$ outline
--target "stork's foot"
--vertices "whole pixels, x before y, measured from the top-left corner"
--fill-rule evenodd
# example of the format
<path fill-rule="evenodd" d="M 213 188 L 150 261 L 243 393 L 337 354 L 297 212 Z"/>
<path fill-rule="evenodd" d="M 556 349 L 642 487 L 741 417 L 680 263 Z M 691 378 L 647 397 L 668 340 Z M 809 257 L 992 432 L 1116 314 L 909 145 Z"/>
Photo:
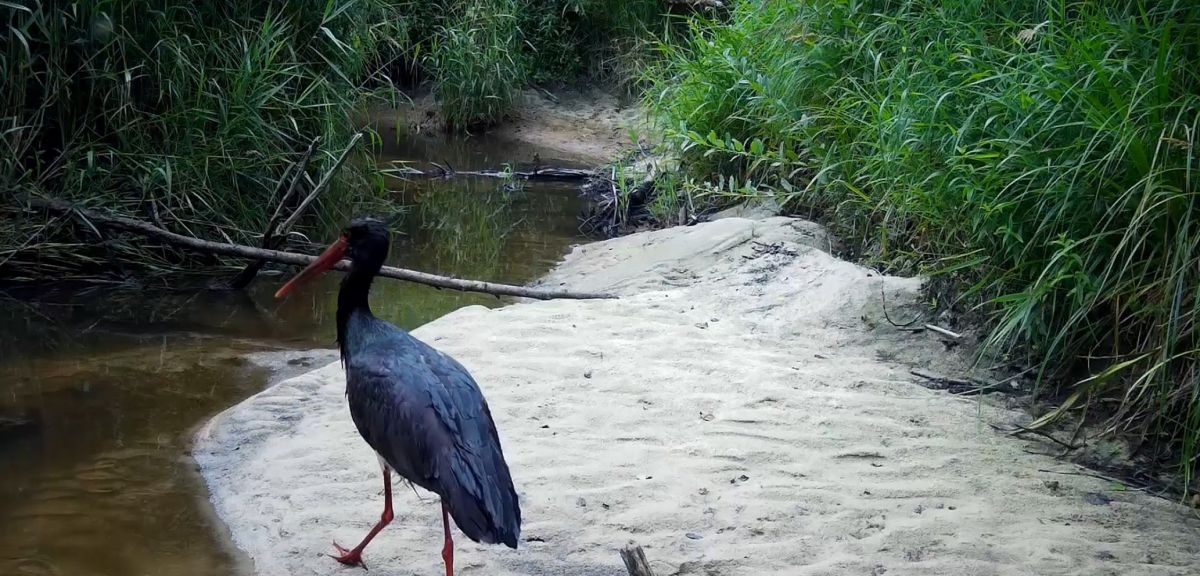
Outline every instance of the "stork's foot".
<path fill-rule="evenodd" d="M 350 550 L 344 548 L 335 542 L 332 543 L 338 553 L 337 555 L 329 554 L 330 557 L 336 560 L 343 565 L 360 567 L 367 571 L 367 567 L 363 561 L 361 555 L 361 550 L 356 549 Z"/>

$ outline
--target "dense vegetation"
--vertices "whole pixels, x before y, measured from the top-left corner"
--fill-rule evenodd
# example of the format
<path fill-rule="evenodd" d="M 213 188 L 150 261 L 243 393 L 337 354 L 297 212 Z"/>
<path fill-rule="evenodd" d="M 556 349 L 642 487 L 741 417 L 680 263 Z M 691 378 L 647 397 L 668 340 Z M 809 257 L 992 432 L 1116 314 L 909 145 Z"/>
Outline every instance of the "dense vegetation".
<path fill-rule="evenodd" d="M 70 3 L 3 3 L 0 14 L 6 29 L 0 63 L 0 116 L 3 122 L 0 188 L 17 199 L 43 195 L 158 221 L 175 230 L 218 240 L 226 234 L 240 240 L 262 229 L 276 200 L 271 196 L 282 173 L 316 136 L 322 139 L 312 172 L 328 167 L 356 129 L 349 116 L 371 94 L 365 89 L 374 57 L 403 32 L 391 23 L 395 13 L 383 2 L 265 3 L 247 1 L 146 3 L 92 0 Z M 0 260 L 15 277 L 96 275 L 111 272 L 114 267 L 160 267 L 176 262 L 179 255 L 137 241 L 81 231 L 70 220 L 17 212 L 0 221 Z M 349 165 L 322 199 L 330 206 L 370 193 L 363 171 Z"/>
<path fill-rule="evenodd" d="M 1200 6 L 1186 1 L 1080 2 L 1058 0 L 964 1 L 817 0 L 794 2 L 741 1 L 727 20 L 693 21 L 688 42 L 662 45 L 665 63 L 650 72 L 655 84 L 646 101 L 659 117 L 670 144 L 682 153 L 694 177 L 712 184 L 680 186 L 675 193 L 714 199 L 771 194 L 792 210 L 819 214 L 876 265 L 896 271 L 922 271 L 957 289 L 958 301 L 981 313 L 990 331 L 986 342 L 992 353 L 1017 354 L 1040 367 L 1041 382 L 1075 382 L 1062 408 L 1094 406 L 1111 415 L 1111 428 L 1181 457 L 1187 473 L 1200 455 L 1200 202 L 1196 176 L 1200 99 Z"/>
<path fill-rule="evenodd" d="M 408 2 L 402 10 L 411 24 L 404 61 L 411 72 L 405 76 L 428 75 L 446 121 L 459 129 L 489 124 L 503 117 L 510 109 L 518 91 L 530 85 L 562 84 L 584 79 L 631 90 L 637 86 L 642 61 L 650 54 L 651 40 L 668 22 L 663 0 L 486 0 L 471 2 L 441 0 L 433 2 Z"/>
<path fill-rule="evenodd" d="M 466 130 L 504 118 L 523 87 L 589 79 L 642 95 L 687 173 L 660 179 L 653 207 L 664 215 L 750 196 L 772 196 L 794 211 L 819 216 L 873 264 L 893 271 L 930 273 L 954 304 L 977 313 L 989 331 L 988 350 L 1040 366 L 1039 382 L 1075 384 L 1061 396 L 1064 409 L 1099 406 L 1113 428 L 1181 458 L 1187 473 L 1200 458 L 1200 213 L 1194 174 L 1200 113 L 1200 8 L 1182 0 L 1120 2 L 875 0 L 737 1 L 729 12 L 671 17 L 665 0 L 374 0 L 278 3 L 84 0 L 61 3 L 0 2 L 0 122 L 0 273 L 7 278 L 94 276 L 178 265 L 184 254 L 23 208 L 23 198 L 47 196 L 158 222 L 169 229 L 207 238 L 252 242 L 274 206 L 276 183 L 314 137 L 321 137 L 320 152 L 308 170 L 313 180 L 330 166 L 358 128 L 354 116 L 373 100 L 401 97 L 396 90 L 432 89 L 450 126 Z M 339 220 L 338 205 L 353 210 L 379 196 L 381 186 L 363 145 L 323 196 L 314 222 Z"/>
<path fill-rule="evenodd" d="M 616 81 L 637 77 L 616 64 L 621 54 L 635 54 L 659 4 L 654 0 L 513 0 L 445 1 L 331 0 L 327 2 L 177 1 L 147 3 L 113 0 L 45 1 L 0 2 L 0 146 L 0 270 L 7 279 L 76 278 L 99 279 L 176 267 L 190 257 L 174 250 L 79 224 L 78 220 L 27 209 L 27 197 L 50 197 L 155 222 L 171 230 L 210 239 L 253 242 L 278 202 L 276 185 L 316 136 L 322 139 L 302 187 L 311 186 L 331 165 L 360 127 L 355 116 L 374 100 L 401 98 L 397 88 L 433 88 L 450 123 L 462 129 L 502 119 L 520 89 L 535 82 L 572 81 L 584 75 Z M 370 163 L 369 139 L 360 144 L 320 199 L 309 224 L 331 223 L 381 197 L 382 183 Z"/>

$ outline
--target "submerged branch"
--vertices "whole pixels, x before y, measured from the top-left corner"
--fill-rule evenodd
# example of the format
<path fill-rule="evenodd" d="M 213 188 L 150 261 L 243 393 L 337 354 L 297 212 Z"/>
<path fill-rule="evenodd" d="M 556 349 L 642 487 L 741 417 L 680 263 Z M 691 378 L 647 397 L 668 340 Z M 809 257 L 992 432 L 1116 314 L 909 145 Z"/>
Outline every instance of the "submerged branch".
<path fill-rule="evenodd" d="M 596 172 L 592 170 L 553 167 L 547 168 L 542 168 L 531 171 L 488 170 L 466 171 L 460 171 L 434 164 L 436 170 L 423 170 L 409 166 L 405 166 L 384 170 L 385 173 L 399 177 L 436 178 L 446 179 L 460 176 L 541 181 L 582 181 L 596 176 Z"/>
<path fill-rule="evenodd" d="M 104 214 L 75 206 L 67 202 L 51 199 L 30 198 L 28 202 L 30 206 L 64 214 L 75 214 L 90 225 L 113 226 L 159 239 L 168 243 L 206 253 L 220 255 L 263 260 L 284 264 L 305 266 L 316 260 L 315 256 L 206 240 L 174 233 L 145 222 L 125 217 Z M 513 296 L 544 300 L 555 299 L 604 299 L 616 297 L 609 294 L 536 288 L 454 278 L 406 269 L 384 266 L 378 276 L 424 284 L 440 288 L 483 293 L 499 296 Z M 332 268 L 344 271 L 349 270 L 350 262 L 343 260 Z"/>

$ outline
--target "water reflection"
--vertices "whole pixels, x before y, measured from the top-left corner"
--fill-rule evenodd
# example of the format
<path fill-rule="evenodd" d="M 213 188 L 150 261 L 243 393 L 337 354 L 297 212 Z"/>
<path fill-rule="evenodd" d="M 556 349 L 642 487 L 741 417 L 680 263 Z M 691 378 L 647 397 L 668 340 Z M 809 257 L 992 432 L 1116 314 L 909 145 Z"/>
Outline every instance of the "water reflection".
<path fill-rule="evenodd" d="M 281 354 L 267 364 L 295 372 L 333 359 L 332 352 L 305 359 L 293 350 L 332 346 L 338 274 L 329 274 L 283 300 L 274 300 L 273 292 L 294 268 L 260 278 L 244 294 L 193 289 L 39 289 L 0 293 L 0 574 L 192 575 L 231 574 L 244 568 L 220 535 L 219 524 L 208 517 L 201 485 L 185 452 L 190 431 L 208 416 L 259 390 L 271 371 L 245 358 L 254 354 Z M 395 198 L 409 207 L 398 220 L 389 264 L 456 276 L 523 284 L 548 270 L 579 237 L 576 226 L 580 205 L 573 187 L 561 185 L 512 186 L 498 180 L 459 178 L 448 180 L 388 181 Z M 463 293 L 380 279 L 371 301 L 377 314 L 409 329 L 468 304 L 499 305 L 504 302 L 491 296 Z M 525 153 L 479 141 L 444 143 L 434 139 L 386 139 L 384 160 L 423 158 L 467 169 L 525 162 Z"/>

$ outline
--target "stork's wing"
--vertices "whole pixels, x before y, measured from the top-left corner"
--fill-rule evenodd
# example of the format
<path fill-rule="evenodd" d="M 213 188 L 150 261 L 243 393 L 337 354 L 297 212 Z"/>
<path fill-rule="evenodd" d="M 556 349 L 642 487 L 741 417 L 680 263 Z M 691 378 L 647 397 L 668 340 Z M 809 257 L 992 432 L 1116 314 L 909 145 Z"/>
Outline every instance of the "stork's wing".
<path fill-rule="evenodd" d="M 515 549 L 520 527 L 520 509 L 487 402 L 469 373 L 456 361 L 402 332 L 400 339 L 389 339 L 354 355 L 347 364 L 347 388 L 352 416 L 361 435 L 399 474 L 443 497 L 460 529 L 473 540 L 494 543 L 504 542 Z"/>

